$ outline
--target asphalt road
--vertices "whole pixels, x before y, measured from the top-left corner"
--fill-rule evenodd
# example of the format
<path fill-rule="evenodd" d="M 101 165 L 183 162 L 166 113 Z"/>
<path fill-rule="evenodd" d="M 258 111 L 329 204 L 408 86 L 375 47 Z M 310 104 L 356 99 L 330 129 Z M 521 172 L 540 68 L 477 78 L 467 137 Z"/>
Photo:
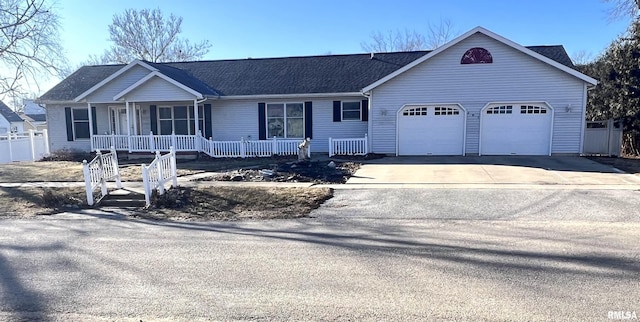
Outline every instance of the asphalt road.
<path fill-rule="evenodd" d="M 563 191 L 378 189 L 374 190 L 342 190 L 310 219 L 231 223 L 167 223 L 127 219 L 117 214 L 64 214 L 33 220 L 0 220 L 0 320 L 132 320 L 514 320 L 607 320 L 609 311 L 640 311 L 640 191 Z"/>

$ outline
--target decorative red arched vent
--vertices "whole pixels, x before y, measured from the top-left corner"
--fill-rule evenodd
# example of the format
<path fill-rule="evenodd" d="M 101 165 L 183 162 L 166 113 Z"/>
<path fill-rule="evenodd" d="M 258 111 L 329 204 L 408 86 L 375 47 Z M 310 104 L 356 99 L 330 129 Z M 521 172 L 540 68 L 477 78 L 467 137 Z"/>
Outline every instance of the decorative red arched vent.
<path fill-rule="evenodd" d="M 463 55 L 461 60 L 461 64 L 469 64 L 488 63 L 492 63 L 493 61 L 491 53 L 487 50 L 479 47 L 475 47 L 470 49 Z"/>

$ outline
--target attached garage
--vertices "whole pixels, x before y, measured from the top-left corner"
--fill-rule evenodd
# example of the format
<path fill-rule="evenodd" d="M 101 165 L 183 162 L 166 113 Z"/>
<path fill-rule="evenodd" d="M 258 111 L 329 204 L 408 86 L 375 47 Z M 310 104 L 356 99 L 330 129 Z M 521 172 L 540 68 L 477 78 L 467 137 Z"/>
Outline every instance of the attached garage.
<path fill-rule="evenodd" d="M 400 109 L 397 116 L 398 120 L 397 125 L 398 155 L 464 155 L 465 119 L 466 112 L 460 105 L 454 104 L 449 104 L 445 105 L 407 105 Z"/>
<path fill-rule="evenodd" d="M 501 103 L 499 104 L 488 104 L 481 112 L 480 149 L 480 155 L 551 155 L 552 126 L 553 122 L 553 110 L 547 103 Z"/>

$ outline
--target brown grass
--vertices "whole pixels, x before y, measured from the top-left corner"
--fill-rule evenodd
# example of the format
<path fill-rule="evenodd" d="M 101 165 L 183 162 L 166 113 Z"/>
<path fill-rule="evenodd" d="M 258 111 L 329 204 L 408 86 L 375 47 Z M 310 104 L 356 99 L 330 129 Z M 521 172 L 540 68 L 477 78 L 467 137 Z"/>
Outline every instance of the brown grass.
<path fill-rule="evenodd" d="M 254 219 L 277 219 L 305 217 L 314 209 L 318 208 L 324 201 L 332 197 L 333 193 L 331 189 L 325 188 L 269 188 L 243 187 L 189 188 L 180 187 L 169 190 L 165 195 L 155 198 L 153 207 L 139 216 L 147 218 L 181 220 L 231 220 Z"/>
<path fill-rule="evenodd" d="M 333 193 L 331 189 L 325 188 L 266 188 L 244 187 L 188 188 L 180 187 L 168 190 L 164 196 L 154 196 L 154 206 L 148 209 L 132 213 L 136 217 L 156 219 L 206 221 L 213 220 L 274 219 L 294 218 L 305 217 L 314 209 L 318 208 L 324 201 L 332 197 Z M 84 188 L 79 187 L 67 188 L 0 188 L 0 218 L 28 218 L 40 215 L 48 215 L 87 207 Z"/>
<path fill-rule="evenodd" d="M 0 164 L 0 183 L 15 182 L 79 182 L 84 181 L 81 162 L 63 161 L 41 161 L 39 162 L 20 162 Z M 264 167 L 287 159 L 279 158 L 258 158 L 236 159 L 214 159 L 208 158 L 203 160 L 187 161 L 178 160 L 177 169 L 178 176 L 182 176 L 205 172 L 211 172 L 223 170 L 256 167 Z M 148 164 L 152 159 L 144 160 L 133 160 L 120 163 L 120 172 L 123 181 L 142 181 L 140 164 L 144 163 Z"/>
<path fill-rule="evenodd" d="M 0 218 L 5 217 L 32 217 L 38 215 L 56 213 L 60 211 L 86 206 L 86 196 L 83 188 L 54 188 L 56 189 L 44 188 L 21 187 L 13 188 L 4 188 L 0 187 Z"/>

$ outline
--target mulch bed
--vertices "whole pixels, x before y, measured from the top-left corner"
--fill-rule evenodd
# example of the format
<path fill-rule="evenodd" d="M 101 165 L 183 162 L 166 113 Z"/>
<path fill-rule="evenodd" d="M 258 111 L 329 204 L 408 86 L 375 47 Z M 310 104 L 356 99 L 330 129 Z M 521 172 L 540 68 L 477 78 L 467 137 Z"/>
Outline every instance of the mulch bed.
<path fill-rule="evenodd" d="M 349 178 L 360 167 L 360 163 L 352 162 L 320 161 L 304 161 L 300 162 L 282 162 L 260 169 L 240 169 L 221 173 L 208 177 L 197 179 L 200 181 L 237 181 L 260 182 L 264 181 L 269 182 L 302 182 L 325 183 L 345 183 Z"/>

